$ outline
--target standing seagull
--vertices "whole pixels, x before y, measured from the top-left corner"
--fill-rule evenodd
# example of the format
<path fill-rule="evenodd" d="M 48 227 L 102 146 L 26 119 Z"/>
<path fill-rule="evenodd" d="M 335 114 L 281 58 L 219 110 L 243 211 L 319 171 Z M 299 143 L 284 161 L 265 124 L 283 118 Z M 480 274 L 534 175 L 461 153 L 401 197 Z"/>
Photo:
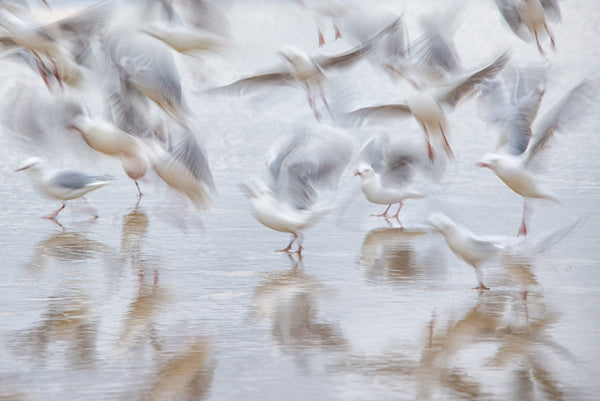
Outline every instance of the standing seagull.
<path fill-rule="evenodd" d="M 483 282 L 483 274 L 480 269 L 482 264 L 498 256 L 503 247 L 498 241 L 478 237 L 469 232 L 466 228 L 458 226 L 448 217 L 441 213 L 434 213 L 428 217 L 428 223 L 437 231 L 442 234 L 449 247 L 455 254 L 473 267 L 476 273 L 479 286 L 474 289 L 481 290 L 490 290 Z"/>
<path fill-rule="evenodd" d="M 398 211 L 392 216 L 402 225 L 398 217 L 404 200 L 421 198 L 425 196 L 409 187 L 414 175 L 414 165 L 417 159 L 414 155 L 406 151 L 404 147 L 391 147 L 388 138 L 378 138 L 374 137 L 367 141 L 359 152 L 359 165 L 355 175 L 361 178 L 361 189 L 368 201 L 378 204 L 388 205 L 385 211 L 377 216 L 387 218 L 387 213 L 393 204 L 399 203 Z"/>
<path fill-rule="evenodd" d="M 44 218 L 55 220 L 58 215 L 66 206 L 66 201 L 82 197 L 89 192 L 104 186 L 110 182 L 108 176 L 93 176 L 75 171 L 68 171 L 50 172 L 44 169 L 43 161 L 39 157 L 34 157 L 26 160 L 22 166 L 15 171 L 26 171 L 29 173 L 35 188 L 48 197 L 62 201 L 61 207 Z"/>
<path fill-rule="evenodd" d="M 512 124 L 508 125 L 510 140 L 507 153 L 489 153 L 483 156 L 477 166 L 489 168 L 510 188 L 524 198 L 522 222 L 518 234 L 523 235 L 527 234 L 526 220 L 529 207 L 526 199 L 535 198 L 541 198 L 559 202 L 555 195 L 539 186 L 531 169 L 531 164 L 537 154 L 544 148 L 555 132 L 584 111 L 583 102 L 593 93 L 593 86 L 590 81 L 584 80 L 574 87 L 547 112 L 539 124 L 538 132 L 531 141 L 532 133 L 530 126 L 536 114 L 544 92 L 539 86 L 535 87 L 529 102 L 525 103 L 525 107 L 516 110 L 517 115 Z"/>
<path fill-rule="evenodd" d="M 540 54 L 545 54 L 539 39 L 539 34 L 543 29 L 547 34 L 551 42 L 553 48 L 555 48 L 555 41 L 553 36 L 547 25 L 547 19 L 553 22 L 560 22 L 561 18 L 561 13 L 557 0 L 496 0 L 496 3 L 503 17 L 513 32 L 522 39 L 526 41 L 530 39 L 530 34 L 534 35 Z"/>
<path fill-rule="evenodd" d="M 259 179 L 241 186 L 250 199 L 253 215 L 258 222 L 273 230 L 292 234 L 292 241 L 281 252 L 290 252 L 294 243 L 298 242 L 297 254 L 302 252 L 303 230 L 313 225 L 326 216 L 333 209 L 329 202 L 317 198 L 328 190 L 334 190 L 341 174 L 350 160 L 353 152 L 353 141 L 344 133 L 332 127 L 323 126 L 315 128 L 312 132 L 300 131 L 285 143 L 268 163 L 270 185 Z"/>
<path fill-rule="evenodd" d="M 481 86 L 485 81 L 494 77 L 503 69 L 509 59 L 508 53 L 504 53 L 489 65 L 461 79 L 450 85 L 428 89 L 424 88 L 420 85 L 415 86 L 415 90 L 404 102 L 364 107 L 345 114 L 359 123 L 368 118 L 384 119 L 395 118 L 403 118 L 413 115 L 423 128 L 426 139 L 429 158 L 434 161 L 434 152 L 431 143 L 431 135 L 441 136 L 442 142 L 447 155 L 452 159 L 453 153 L 447 138 L 448 126 L 445 112 L 441 104 L 453 107 L 463 98 L 477 93 Z"/>

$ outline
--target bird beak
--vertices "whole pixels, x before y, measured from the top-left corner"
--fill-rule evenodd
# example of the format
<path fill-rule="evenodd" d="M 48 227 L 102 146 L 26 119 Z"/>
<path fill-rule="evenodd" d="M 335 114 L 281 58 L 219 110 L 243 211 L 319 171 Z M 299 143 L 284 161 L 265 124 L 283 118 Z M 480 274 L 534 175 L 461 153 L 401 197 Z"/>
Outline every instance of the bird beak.
<path fill-rule="evenodd" d="M 477 164 L 475 165 L 479 167 L 484 167 L 488 168 L 491 166 L 487 163 L 485 163 L 480 161 L 480 162 L 475 163 Z"/>
<path fill-rule="evenodd" d="M 353 175 L 356 176 L 361 176 L 361 173 L 359 171 L 355 171 Z"/>
<path fill-rule="evenodd" d="M 19 168 L 15 170 L 14 171 L 14 172 L 18 172 L 26 169 L 28 166 L 24 166 Z"/>

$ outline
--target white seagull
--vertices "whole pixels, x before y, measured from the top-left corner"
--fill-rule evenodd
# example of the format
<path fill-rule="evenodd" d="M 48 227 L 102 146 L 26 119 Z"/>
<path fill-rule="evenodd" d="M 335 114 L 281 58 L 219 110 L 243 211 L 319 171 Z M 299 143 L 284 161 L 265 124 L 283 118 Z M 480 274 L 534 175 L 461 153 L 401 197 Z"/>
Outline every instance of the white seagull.
<path fill-rule="evenodd" d="M 409 152 L 405 146 L 392 146 L 388 137 L 373 137 L 366 142 L 361 149 L 358 156 L 359 162 L 357 171 L 353 174 L 360 177 L 361 189 L 368 201 L 377 204 L 388 205 L 385 211 L 377 216 L 387 218 L 387 213 L 393 204 L 398 203 L 398 209 L 393 216 L 398 222 L 402 226 L 398 216 L 403 205 L 403 201 L 407 199 L 419 199 L 425 196 L 411 187 L 417 158 L 414 154 Z"/>
<path fill-rule="evenodd" d="M 58 215 L 66 206 L 66 201 L 82 197 L 89 192 L 93 191 L 110 183 L 110 177 L 104 176 L 92 176 L 81 172 L 68 170 L 55 172 L 46 170 L 43 161 L 38 157 L 33 157 L 26 160 L 16 171 L 25 171 L 29 173 L 34 187 L 40 192 L 48 197 L 62 201 L 61 207 L 44 218 L 55 220 Z"/>
<path fill-rule="evenodd" d="M 323 102 L 333 120 L 333 115 L 326 99 L 323 86 L 326 80 L 325 71 L 334 69 L 347 67 L 363 58 L 366 54 L 372 50 L 381 38 L 399 28 L 401 20 L 395 20 L 361 45 L 350 50 L 336 55 L 323 55 L 311 57 L 297 47 L 290 44 L 285 44 L 278 50 L 285 62 L 285 66 L 279 66 L 268 72 L 240 79 L 226 85 L 207 90 L 211 92 L 235 92 L 240 93 L 266 85 L 282 85 L 287 86 L 299 84 L 303 87 L 306 93 L 309 105 L 317 120 L 322 119 L 314 98 L 314 94 L 317 90 Z"/>
<path fill-rule="evenodd" d="M 296 133 L 282 146 L 268 164 L 270 185 L 259 179 L 242 185 L 243 190 L 249 198 L 254 218 L 263 225 L 276 231 L 292 233 L 292 240 L 281 252 L 289 252 L 296 241 L 298 245 L 296 253 L 301 253 L 303 238 L 302 231 L 318 222 L 332 210 L 332 203 L 320 198 L 328 190 L 334 190 L 341 174 L 351 159 L 354 145 L 352 139 L 343 132 L 335 128 L 327 126 L 321 126 Z"/>
<path fill-rule="evenodd" d="M 547 20 L 554 22 L 560 22 L 561 18 L 561 13 L 557 0 L 495 0 L 501 14 L 511 29 L 517 36 L 526 41 L 530 39 L 529 35 L 533 34 L 535 38 L 540 54 L 545 54 L 540 42 L 539 35 L 543 29 L 547 34 L 554 49 L 556 47 L 554 38 L 548 26 Z"/>
<path fill-rule="evenodd" d="M 536 114 L 544 91 L 538 84 L 533 90 L 521 107 L 515 110 L 515 114 L 507 125 L 509 132 L 510 141 L 507 152 L 488 153 L 478 162 L 478 166 L 489 168 L 512 190 L 524 198 L 522 222 L 518 234 L 523 235 L 527 234 L 528 199 L 536 198 L 559 202 L 556 196 L 539 185 L 531 168 L 533 160 L 546 145 L 556 131 L 564 128 L 565 124 L 584 112 L 584 103 L 592 94 L 594 85 L 589 81 L 584 80 L 566 93 L 545 115 L 538 123 L 537 134 L 533 134 L 530 125 Z"/>
<path fill-rule="evenodd" d="M 432 88 L 427 88 L 417 85 L 414 92 L 409 95 L 404 102 L 363 107 L 345 114 L 348 118 L 359 123 L 366 119 L 380 119 L 387 120 L 391 118 L 405 118 L 411 115 L 422 125 L 425 135 L 429 158 L 434 161 L 434 152 L 431 142 L 431 136 L 441 137 L 444 148 L 448 157 L 453 158 L 453 152 L 447 139 L 448 125 L 443 105 L 453 108 L 463 98 L 476 94 L 487 80 L 496 76 L 504 67 L 509 59 L 509 53 L 504 53 L 489 65 L 469 75 L 458 80 L 450 85 Z"/>

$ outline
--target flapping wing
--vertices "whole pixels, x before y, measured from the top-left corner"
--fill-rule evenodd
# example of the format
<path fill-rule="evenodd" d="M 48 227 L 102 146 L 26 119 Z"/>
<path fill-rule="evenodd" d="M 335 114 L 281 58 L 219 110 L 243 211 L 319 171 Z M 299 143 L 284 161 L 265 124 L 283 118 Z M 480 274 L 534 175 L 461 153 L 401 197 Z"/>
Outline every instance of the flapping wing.
<path fill-rule="evenodd" d="M 506 65 L 510 57 L 508 53 L 504 53 L 493 62 L 487 66 L 483 68 L 463 79 L 453 86 L 442 95 L 438 97 L 438 100 L 447 104 L 453 107 L 462 99 L 473 95 L 479 91 L 482 85 L 486 80 L 494 78 Z"/>
<path fill-rule="evenodd" d="M 373 106 L 360 108 L 350 112 L 345 113 L 346 117 L 357 124 L 361 124 L 365 120 L 373 119 L 380 120 L 387 120 L 397 118 L 406 118 L 411 115 L 410 108 L 405 104 L 400 103 L 398 104 L 392 104 Z"/>
<path fill-rule="evenodd" d="M 512 31 L 518 36 L 524 40 L 527 40 L 526 32 L 523 28 L 523 23 L 514 0 L 495 0 L 501 15 L 507 23 Z"/>
<path fill-rule="evenodd" d="M 206 92 L 213 93 L 223 93 L 244 94 L 266 86 L 270 86 L 274 85 L 281 86 L 292 86 L 296 81 L 292 75 L 286 71 L 275 72 L 270 72 L 256 75 L 240 79 L 226 85 L 206 90 Z"/>
<path fill-rule="evenodd" d="M 544 9 L 545 14 L 548 19 L 553 22 L 560 22 L 561 18 L 561 13 L 559 5 L 557 0 L 540 0 L 541 5 Z"/>
<path fill-rule="evenodd" d="M 539 84 L 531 91 L 529 95 L 522 97 L 517 104 L 512 115 L 507 119 L 507 128 L 509 132 L 509 153 L 517 155 L 522 154 L 527 148 L 532 134 L 531 125 L 539 109 L 545 91 Z"/>

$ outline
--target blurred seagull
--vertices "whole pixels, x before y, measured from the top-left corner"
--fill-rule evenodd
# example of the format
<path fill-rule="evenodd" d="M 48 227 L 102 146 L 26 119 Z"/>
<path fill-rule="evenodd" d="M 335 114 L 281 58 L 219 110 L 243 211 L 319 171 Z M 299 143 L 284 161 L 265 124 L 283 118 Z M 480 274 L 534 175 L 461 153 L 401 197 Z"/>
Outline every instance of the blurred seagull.
<path fill-rule="evenodd" d="M 373 49 L 381 38 L 399 28 L 400 20 L 395 20 L 363 44 L 343 53 L 332 56 L 322 56 L 310 57 L 301 50 L 289 43 L 280 48 L 279 53 L 287 64 L 276 68 L 273 71 L 240 79 L 230 84 L 208 90 L 212 92 L 242 92 L 266 85 L 292 85 L 300 83 L 306 92 L 309 104 L 317 120 L 321 120 L 321 115 L 317 108 L 314 98 L 314 90 L 318 91 L 322 100 L 330 115 L 334 119 L 324 92 L 323 85 L 326 79 L 325 70 L 346 67 L 356 62 Z"/>
<path fill-rule="evenodd" d="M 477 237 L 465 228 L 457 225 L 448 217 L 441 213 L 434 213 L 428 217 L 428 223 L 437 231 L 442 234 L 449 247 L 455 254 L 473 267 L 476 273 L 479 286 L 474 289 L 487 290 L 491 289 L 483 283 L 483 274 L 481 270 L 481 265 L 490 260 L 498 256 L 503 249 L 503 245 L 498 241 L 482 237 Z"/>
<path fill-rule="evenodd" d="M 555 41 L 553 35 L 548 27 L 547 20 L 554 22 L 560 22 L 561 18 L 561 13 L 557 0 L 495 0 L 501 14 L 511 29 L 517 36 L 526 41 L 530 40 L 530 34 L 534 35 L 540 54 L 544 54 L 544 50 L 541 45 L 539 35 L 542 29 L 546 32 L 551 42 L 553 48 L 555 48 Z"/>
<path fill-rule="evenodd" d="M 350 10 L 352 6 L 342 1 L 336 0 L 296 0 L 301 6 L 309 10 L 313 15 L 317 29 L 319 47 L 322 47 L 325 43 L 325 41 L 323 33 L 325 21 L 330 20 L 333 26 L 335 34 L 335 41 L 343 36 L 342 35 L 339 27 L 340 21 Z"/>
<path fill-rule="evenodd" d="M 463 78 L 456 80 L 453 84 L 439 87 L 425 88 L 416 84 L 415 91 L 408 96 L 404 102 L 365 107 L 346 113 L 348 118 L 359 123 L 366 119 L 377 119 L 404 118 L 412 115 L 421 125 L 424 131 L 430 160 L 434 161 L 434 152 L 431 142 L 431 136 L 441 137 L 444 148 L 448 157 L 452 158 L 454 155 L 447 138 L 448 126 L 445 112 L 442 104 L 452 108 L 462 99 L 478 93 L 484 83 L 495 76 L 502 70 L 509 60 L 509 53 L 504 53 L 493 62 L 487 66 Z"/>
<path fill-rule="evenodd" d="M 332 209 L 331 202 L 322 199 L 325 192 L 334 190 L 341 174 L 352 157 L 353 147 L 353 140 L 343 132 L 327 125 L 299 132 L 281 146 L 268 164 L 270 185 L 259 179 L 257 179 L 241 186 L 245 194 L 249 197 L 253 215 L 258 222 L 276 231 L 292 233 L 292 240 L 281 252 L 289 252 L 296 241 L 298 245 L 296 253 L 302 253 L 303 230 L 313 225 L 326 216 Z"/>
<path fill-rule="evenodd" d="M 66 201 L 82 197 L 89 192 L 104 186 L 110 183 L 110 177 L 106 176 L 92 176 L 81 172 L 68 170 L 55 172 L 46 170 L 42 158 L 34 157 L 26 160 L 16 171 L 27 171 L 30 175 L 32 182 L 37 190 L 48 197 L 62 201 L 61 207 L 44 218 L 55 220 L 58 215 L 66 206 Z"/>
<path fill-rule="evenodd" d="M 403 226 L 398 217 L 405 199 L 419 199 L 425 196 L 410 187 L 414 174 L 415 164 L 417 160 L 416 156 L 408 151 L 405 146 L 392 146 L 388 137 L 373 137 L 364 144 L 358 155 L 359 161 L 358 170 L 353 174 L 361 178 L 361 189 L 367 200 L 373 203 L 388 205 L 384 212 L 375 216 L 388 218 L 387 213 L 393 204 L 399 203 L 398 211 L 392 216 Z"/>
<path fill-rule="evenodd" d="M 555 195 L 549 191 L 539 186 L 532 169 L 532 162 L 557 130 L 564 129 L 566 125 L 584 112 L 584 102 L 592 96 L 597 85 L 592 85 L 591 81 L 583 80 L 563 96 L 545 115 L 538 124 L 538 133 L 534 135 L 530 127 L 539 107 L 544 91 L 539 85 L 535 87 L 524 107 L 516 110 L 517 116 L 508 127 L 510 141 L 506 152 L 494 153 L 488 153 L 478 162 L 478 166 L 489 168 L 512 190 L 523 197 L 523 213 L 522 222 L 518 232 L 519 235 L 527 235 L 526 223 L 529 206 L 527 200 L 533 198 L 542 198 L 555 202 L 559 202 Z"/>

